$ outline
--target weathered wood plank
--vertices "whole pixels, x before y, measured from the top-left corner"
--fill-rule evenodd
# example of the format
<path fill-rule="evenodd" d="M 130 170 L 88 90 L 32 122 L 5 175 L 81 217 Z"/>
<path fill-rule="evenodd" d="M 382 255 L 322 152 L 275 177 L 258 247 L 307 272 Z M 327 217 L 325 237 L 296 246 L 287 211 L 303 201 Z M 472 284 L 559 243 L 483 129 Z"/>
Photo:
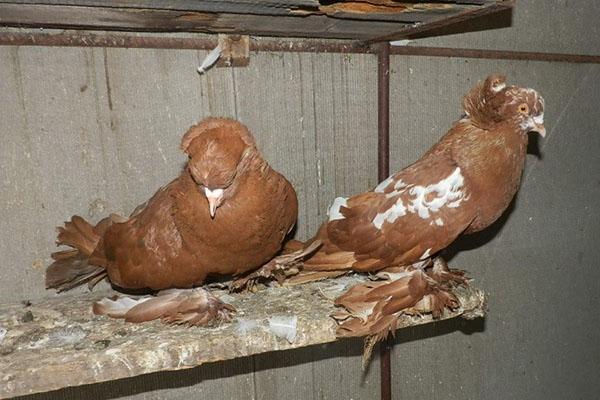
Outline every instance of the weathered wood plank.
<path fill-rule="evenodd" d="M 0 25 L 8 26 L 46 27 L 154 31 L 175 31 L 237 33 L 258 35 L 312 37 L 354 39 L 366 40 L 381 37 L 406 36 L 407 32 L 422 32 L 427 26 L 438 27 L 446 21 L 459 22 L 496 8 L 509 2 L 501 0 L 490 0 L 470 2 L 391 2 L 375 0 L 371 2 L 329 2 L 325 4 L 312 0 L 277 2 L 218 2 L 195 1 L 146 2 L 121 0 L 108 3 L 95 0 L 67 1 L 56 2 L 45 0 L 36 1 L 28 0 L 18 1 L 0 0 Z"/>
<path fill-rule="evenodd" d="M 190 328 L 178 326 L 167 326 L 158 322 L 139 324 L 129 324 L 119 320 L 95 316 L 91 312 L 91 302 L 103 296 L 99 293 L 60 297 L 31 304 L 0 305 L 0 324 L 7 332 L 0 345 L 0 398 L 48 391 L 64 387 L 124 378 L 157 371 L 176 370 L 211 362 L 236 358 L 265 352 L 289 349 L 335 341 L 335 323 L 330 316 L 334 309 L 332 299 L 352 285 L 364 281 L 365 277 L 355 276 L 292 287 L 271 288 L 257 292 L 231 295 L 221 291 L 214 292 L 238 310 L 235 321 L 215 328 Z M 445 314 L 443 318 L 483 316 L 484 294 L 475 288 L 457 288 L 455 292 L 461 305 L 457 310 Z M 279 337 L 269 327 L 269 319 L 274 316 L 297 318 L 296 334 L 287 339 Z M 400 328 L 432 322 L 431 316 L 415 317 L 403 316 L 399 323 Z"/>
<path fill-rule="evenodd" d="M 492 4 L 486 7 L 475 8 L 464 10 L 446 18 L 439 18 L 432 20 L 428 23 L 410 27 L 405 27 L 381 36 L 374 36 L 369 40 L 373 42 L 384 41 L 389 41 L 407 37 L 417 36 L 422 37 L 427 36 L 427 32 L 432 31 L 438 31 L 451 26 L 460 26 L 468 21 L 482 17 L 501 13 L 514 7 L 514 0 L 503 0 L 496 3 L 498 4 Z"/>
<path fill-rule="evenodd" d="M 383 0 L 369 0 L 360 2 L 342 1 L 292 0 L 266 0 L 261 1 L 251 0 L 172 0 L 168 1 L 154 0 L 111 0 L 110 2 L 98 0 L 0 0 L 0 3 L 14 4 L 89 7 L 112 8 L 127 8 L 157 10 L 201 11 L 199 12 L 269 15 L 293 15 L 297 13 L 319 13 L 342 18 L 363 18 L 374 20 L 381 18 L 385 19 L 404 18 L 404 14 L 417 16 L 419 21 L 423 18 L 427 18 L 428 14 L 445 13 L 456 13 L 463 10 L 480 8 L 485 5 L 495 4 L 498 0 L 472 0 L 464 1 L 450 0 L 429 2 L 419 1 L 408 1 L 404 2 Z"/>
<path fill-rule="evenodd" d="M 0 4 L 0 26 L 11 26 L 77 28 L 113 30 L 160 31 L 180 31 L 214 33 L 234 33 L 275 36 L 341 38 L 342 39 L 366 39 L 374 35 L 382 35 L 390 31 L 391 25 L 397 29 L 405 24 L 375 21 L 371 22 L 335 19 L 322 15 L 311 15 L 299 17 L 240 14 L 220 14 L 191 11 L 147 10 L 35 5 Z"/>

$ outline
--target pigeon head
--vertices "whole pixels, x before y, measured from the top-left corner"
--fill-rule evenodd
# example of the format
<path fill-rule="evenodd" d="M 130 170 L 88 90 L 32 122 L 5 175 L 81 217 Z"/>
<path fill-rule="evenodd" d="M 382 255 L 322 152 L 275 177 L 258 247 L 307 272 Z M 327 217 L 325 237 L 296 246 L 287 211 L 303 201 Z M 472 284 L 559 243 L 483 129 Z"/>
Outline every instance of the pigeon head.
<path fill-rule="evenodd" d="M 209 211 L 212 218 L 216 215 L 216 211 L 226 200 L 232 196 L 236 181 L 243 173 L 251 155 L 257 153 L 254 141 L 246 127 L 237 121 L 221 118 L 208 118 L 191 127 L 182 139 L 181 148 L 189 157 L 187 167 L 192 177 L 208 201 Z"/>
<path fill-rule="evenodd" d="M 538 92 L 529 88 L 523 88 L 512 86 L 504 89 L 496 95 L 501 96 L 503 100 L 497 111 L 498 115 L 504 120 L 510 120 L 525 134 L 529 132 L 538 132 L 543 138 L 547 132 L 544 126 L 544 100 Z"/>

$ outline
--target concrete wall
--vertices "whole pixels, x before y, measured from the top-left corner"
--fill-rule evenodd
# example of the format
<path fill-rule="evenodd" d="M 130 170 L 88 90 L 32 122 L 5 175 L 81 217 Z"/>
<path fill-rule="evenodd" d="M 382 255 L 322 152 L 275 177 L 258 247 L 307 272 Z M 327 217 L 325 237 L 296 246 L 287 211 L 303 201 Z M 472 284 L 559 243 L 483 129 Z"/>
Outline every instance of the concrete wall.
<path fill-rule="evenodd" d="M 376 58 L 371 55 L 255 54 L 249 67 L 241 69 L 214 69 L 200 78 L 195 70 L 207 52 L 160 50 L 0 47 L 0 99 L 2 144 L 0 148 L 0 218 L 2 222 L 0 302 L 55 296 L 43 288 L 43 267 L 49 263 L 55 240 L 54 227 L 75 213 L 95 221 L 110 212 L 126 214 L 178 174 L 185 160 L 178 149 L 180 138 L 190 125 L 208 115 L 236 117 L 248 125 L 268 161 L 292 181 L 298 193 L 300 208 L 297 236 L 307 239 L 324 219 L 327 207 L 336 194 L 352 194 L 376 185 L 377 120 L 376 105 Z M 139 399 L 188 397 L 202 394 L 207 398 L 351 398 L 374 398 L 379 391 L 378 363 L 364 376 L 360 368 L 361 341 L 347 341 L 326 346 L 248 358 L 176 373 L 154 375 L 58 392 L 53 398 L 79 399 L 92 393 L 97 398 L 133 395 Z M 166 388 L 195 385 L 178 391 Z"/>
<path fill-rule="evenodd" d="M 598 313 L 600 282 L 598 235 L 600 231 L 600 218 L 597 199 L 600 194 L 600 114 L 596 111 L 600 97 L 600 66 L 539 63 L 518 63 L 464 60 L 438 60 L 423 58 L 395 58 L 393 64 L 393 119 L 392 158 L 395 169 L 414 161 L 459 114 L 458 96 L 478 77 L 493 71 L 505 71 L 512 82 L 537 88 L 546 100 L 545 118 L 548 136 L 531 143 L 528 159 L 521 190 L 511 212 L 486 232 L 462 239 L 447 252 L 453 266 L 466 269 L 489 294 L 489 314 L 484 325 L 452 323 L 400 333 L 394 350 L 393 379 L 394 391 L 397 399 L 597 399 L 600 383 L 597 366 L 600 361 L 600 317 Z"/>
<path fill-rule="evenodd" d="M 179 138 L 189 125 L 207 115 L 235 116 L 251 127 L 266 158 L 293 181 L 301 204 L 298 237 L 307 238 L 323 219 L 327 205 L 334 197 L 363 191 L 376 183 L 376 59 L 373 55 L 254 54 L 248 69 L 216 69 L 199 78 L 194 68 L 206 53 L 193 51 L 0 47 L 0 206 L 1 234 L 0 302 L 52 295 L 43 290 L 42 277 L 54 239 L 53 227 L 74 213 L 96 220 L 108 212 L 126 213 L 178 173 L 184 159 L 177 150 Z M 600 390 L 600 318 L 599 217 L 600 175 L 600 66 L 557 63 L 515 62 L 410 57 L 392 57 L 391 170 L 408 165 L 440 137 L 460 114 L 460 98 L 475 81 L 496 70 L 507 74 L 510 81 L 538 89 L 546 99 L 547 138 L 533 142 L 521 191 L 510 213 L 487 232 L 460 241 L 448 251 L 453 266 L 465 268 L 490 295 L 490 315 L 484 322 L 453 321 L 400 332 L 393 354 L 393 390 L 395 399 L 592 399 Z M 360 341 L 346 341 L 326 346 L 246 358 L 180 372 L 157 374 L 57 392 L 52 399 L 101 398 L 163 399 L 196 398 L 376 399 L 379 395 L 379 373 L 377 359 L 367 374 L 360 372 Z M 572 2 L 531 0 L 519 2 L 513 28 L 420 40 L 417 44 L 600 54 L 596 24 L 600 11 L 597 1 Z"/>

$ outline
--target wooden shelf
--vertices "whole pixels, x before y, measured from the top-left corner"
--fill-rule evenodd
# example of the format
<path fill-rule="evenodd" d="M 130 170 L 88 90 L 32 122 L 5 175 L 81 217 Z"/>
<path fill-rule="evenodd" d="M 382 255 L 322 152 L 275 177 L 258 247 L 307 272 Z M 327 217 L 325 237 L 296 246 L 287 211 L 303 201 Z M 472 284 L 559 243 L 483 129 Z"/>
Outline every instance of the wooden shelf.
<path fill-rule="evenodd" d="M 392 40 L 404 38 L 431 30 L 463 24 L 467 21 L 484 16 L 505 11 L 512 7 L 513 0 L 451 0 L 427 2 L 419 1 L 398 2 L 393 0 L 259 0 L 71 0 L 0 0 L 0 26 L 47 28 L 65 28 L 136 31 L 229 33 L 271 36 L 333 38 L 369 41 Z"/>
<path fill-rule="evenodd" d="M 233 322 L 213 328 L 170 326 L 157 322 L 135 324 L 93 315 L 91 311 L 91 303 L 107 294 L 59 295 L 52 299 L 26 304 L 0 305 L 0 328 L 6 329 L 6 335 L 0 341 L 0 399 L 54 390 L 61 388 L 129 377 L 158 371 L 183 369 L 211 362 L 335 341 L 335 322 L 330 316 L 334 309 L 332 300 L 352 285 L 367 279 L 362 276 L 354 275 L 341 278 L 292 287 L 273 287 L 253 293 L 229 294 L 224 291 L 216 291 L 217 295 L 238 309 Z M 443 320 L 460 316 L 471 319 L 484 316 L 485 297 L 483 292 L 473 287 L 467 288 L 459 287 L 454 291 L 462 306 L 444 315 Z M 269 328 L 269 317 L 297 318 L 296 336 L 291 340 L 279 337 Z M 402 316 L 400 323 L 401 328 L 433 322 L 430 315 L 419 317 Z"/>

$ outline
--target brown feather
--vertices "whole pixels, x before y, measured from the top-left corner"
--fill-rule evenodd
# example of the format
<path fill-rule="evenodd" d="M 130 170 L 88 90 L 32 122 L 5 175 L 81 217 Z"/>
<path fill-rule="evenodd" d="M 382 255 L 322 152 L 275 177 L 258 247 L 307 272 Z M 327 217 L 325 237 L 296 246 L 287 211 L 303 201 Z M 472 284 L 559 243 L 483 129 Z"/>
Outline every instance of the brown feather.
<path fill-rule="evenodd" d="M 432 258 L 462 234 L 477 232 L 491 225 L 506 209 L 518 189 L 525 159 L 528 131 L 538 129 L 544 132 L 542 124 L 544 101 L 534 90 L 505 85 L 505 76 L 494 74 L 476 85 L 462 100 L 466 116 L 459 121 L 428 151 L 416 162 L 388 178 L 372 190 L 346 199 L 338 197 L 329 212 L 330 220 L 323 224 L 312 240 L 321 240 L 324 244 L 315 255 L 304 262 L 303 271 L 331 271 L 338 270 L 377 271 L 394 266 L 404 273 L 390 273 L 388 283 L 366 283 L 350 289 L 335 302 L 344 309 L 335 314 L 341 322 L 338 331 L 339 336 L 369 336 L 376 339 L 382 338 L 391 330 L 402 312 L 429 312 L 439 318 L 444 309 L 458 306 L 456 299 L 448 290 L 454 285 L 467 282 L 460 273 L 432 266 Z"/>
<path fill-rule="evenodd" d="M 231 315 L 235 310 L 232 306 L 222 302 L 204 289 L 198 288 L 190 290 L 172 290 L 161 293 L 155 297 L 146 297 L 135 299 L 124 296 L 118 296 L 112 299 L 106 298 L 94 303 L 93 312 L 98 315 L 105 315 L 115 318 L 122 318 L 129 322 L 137 323 L 159 319 L 169 323 L 193 325 L 205 325 L 216 322 L 226 322 L 231 319 Z"/>
<path fill-rule="evenodd" d="M 107 273 L 111 283 L 123 288 L 160 290 L 170 288 L 189 288 L 202 284 L 208 275 L 237 275 L 254 269 L 266 263 L 281 250 L 284 239 L 296 222 L 298 206 L 295 191 L 284 177 L 272 169 L 261 156 L 248 129 L 237 121 L 219 118 L 209 118 L 190 128 L 182 139 L 181 148 L 190 158 L 179 177 L 157 191 L 150 200 L 136 208 L 128 219 L 112 215 L 93 227 L 77 215 L 59 231 L 59 243 L 77 248 L 78 253 L 59 253 L 60 265 L 56 263 L 48 269 L 49 280 L 54 284 L 60 271 L 65 270 L 69 260 L 79 260 L 70 268 L 84 271 L 82 262 Z M 203 323 L 206 316 L 216 316 L 211 312 L 197 314 L 168 314 L 165 318 L 172 322 Z M 205 189 L 220 189 L 222 194 L 213 217 L 210 212 Z M 68 286 L 84 283 L 77 274 L 64 273 L 64 280 L 72 279 Z M 167 298 L 161 298 L 154 310 L 171 306 Z M 136 319 L 139 311 L 151 306 L 140 306 L 130 319 Z M 95 268 L 88 281 L 94 281 L 99 276 Z M 188 303 L 177 300 L 178 308 Z M 190 307 L 197 308 L 197 299 Z M 150 314 L 142 312 L 144 320 Z"/>

